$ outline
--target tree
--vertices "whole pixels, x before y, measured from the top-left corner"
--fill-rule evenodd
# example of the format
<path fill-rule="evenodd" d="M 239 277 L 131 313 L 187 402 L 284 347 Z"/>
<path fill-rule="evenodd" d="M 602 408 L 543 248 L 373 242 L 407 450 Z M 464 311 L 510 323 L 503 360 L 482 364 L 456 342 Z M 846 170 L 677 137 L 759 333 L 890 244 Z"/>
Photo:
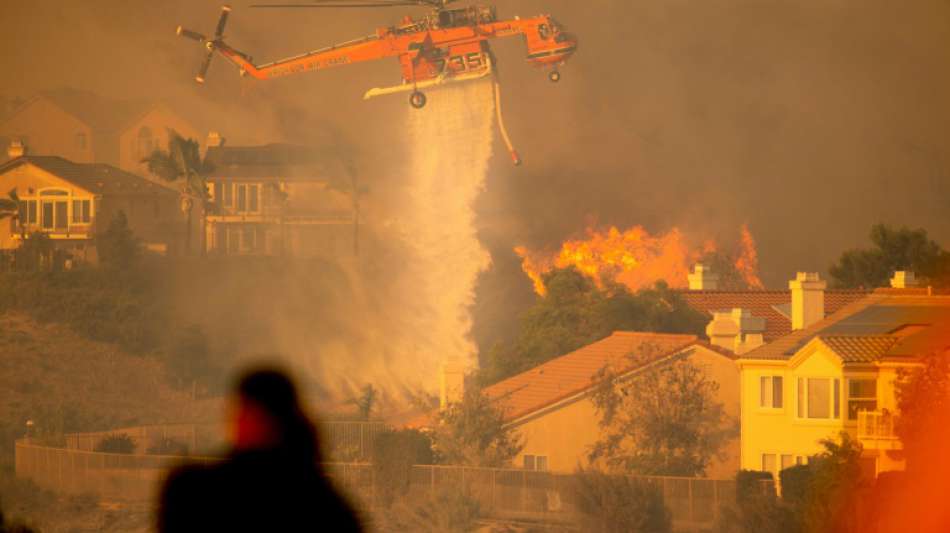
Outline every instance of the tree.
<path fill-rule="evenodd" d="M 843 431 L 838 440 L 828 439 L 820 441 L 825 451 L 811 458 L 806 468 L 809 474 L 803 479 L 807 485 L 800 491 L 792 491 L 796 496 L 796 500 L 787 502 L 798 506 L 804 533 L 816 533 L 833 532 L 840 533 L 857 532 L 855 521 L 858 516 L 856 504 L 858 491 L 862 484 L 860 461 L 862 449 L 860 444 Z"/>
<path fill-rule="evenodd" d="M 207 339 L 202 329 L 197 325 L 192 325 L 181 330 L 173 340 L 167 351 L 166 368 L 177 383 L 179 387 L 183 387 L 190 382 L 193 396 L 197 395 L 197 382 L 209 376 L 211 371 L 210 352 Z"/>
<path fill-rule="evenodd" d="M 201 157 L 199 143 L 193 139 L 185 139 L 173 130 L 169 130 L 168 148 L 164 151 L 156 150 L 141 161 L 147 164 L 149 171 L 160 178 L 170 182 L 180 182 L 181 190 L 181 207 L 186 220 L 185 243 L 185 252 L 191 254 L 192 210 L 195 201 L 201 202 L 202 212 L 207 208 L 209 197 L 206 180 L 213 168 L 211 163 Z M 203 224 L 201 235 L 204 235 Z"/>
<path fill-rule="evenodd" d="M 433 464 L 432 440 L 425 434 L 416 429 L 404 429 L 402 430 L 388 430 L 381 433 L 374 439 L 372 451 L 373 473 L 377 502 L 387 506 L 391 505 L 395 499 L 408 493 L 411 480 L 411 473 L 413 465 L 422 465 Z"/>
<path fill-rule="evenodd" d="M 450 404 L 437 415 L 437 423 L 433 433 L 433 448 L 437 455 L 439 462 L 450 464 L 489 467 L 500 467 L 509 466 L 510 462 L 522 449 L 521 439 L 512 428 L 506 426 L 503 411 L 479 389 L 475 386 L 466 388 L 462 401 Z"/>
<path fill-rule="evenodd" d="M 735 424 L 728 422 L 721 402 L 715 401 L 719 386 L 688 360 L 682 359 L 660 363 L 629 379 L 603 371 L 592 399 L 600 417 L 601 436 L 591 449 L 589 458 L 593 464 L 602 461 L 613 471 L 649 475 L 701 476 L 714 456 L 719 455 L 726 441 L 736 434 Z"/>
<path fill-rule="evenodd" d="M 350 400 L 349 403 L 354 405 L 357 409 L 357 414 L 359 420 L 368 421 L 370 418 L 376 403 L 378 394 L 377 390 L 370 384 L 366 384 L 362 389 L 361 394 L 357 397 Z"/>
<path fill-rule="evenodd" d="M 581 521 L 580 525 L 583 531 L 602 533 L 664 533 L 672 530 L 671 514 L 664 504 L 663 496 L 659 486 L 643 479 L 622 475 L 608 475 L 599 471 L 582 469 L 574 474 L 572 486 L 575 504 Z"/>
<path fill-rule="evenodd" d="M 46 233 L 37 231 L 26 236 L 20 246 L 16 249 L 14 253 L 16 269 L 20 271 L 38 271 L 50 267 L 52 263 L 52 259 L 54 248 L 52 241 Z"/>
<path fill-rule="evenodd" d="M 118 270 L 125 270 L 131 267 L 138 260 L 140 253 L 140 243 L 129 227 L 127 217 L 123 211 L 119 211 L 115 215 L 106 229 L 96 236 L 96 246 L 100 261 L 102 265 Z"/>
<path fill-rule="evenodd" d="M 615 330 L 630 330 L 701 334 L 708 320 L 703 314 L 689 307 L 680 295 L 660 281 L 653 287 L 631 293 L 624 285 L 608 282 L 604 289 L 599 289 L 592 280 L 572 268 L 552 270 L 543 277 L 548 294 L 539 298 L 521 319 L 521 327 L 513 346 L 496 346 L 488 355 L 479 378 L 483 384 L 493 383 L 608 336 Z"/>
<path fill-rule="evenodd" d="M 891 276 L 895 271 L 910 270 L 924 279 L 934 284 L 945 284 L 950 282 L 950 254 L 934 241 L 929 239 L 927 231 L 923 229 L 896 228 L 883 224 L 876 224 L 871 228 L 870 239 L 874 247 L 867 249 L 853 249 L 844 252 L 836 264 L 832 265 L 829 271 L 834 285 L 840 288 L 870 288 L 887 286 Z"/>
<path fill-rule="evenodd" d="M 922 359 L 923 365 L 917 368 L 899 371 L 895 386 L 899 412 L 895 424 L 895 431 L 900 438 L 908 458 L 908 468 L 914 468 L 931 464 L 928 451 L 931 447 L 927 441 L 933 437 L 934 428 L 946 423 L 946 413 L 950 413 L 950 352 L 937 351 L 925 355 Z"/>
<path fill-rule="evenodd" d="M 9 190 L 8 198 L 0 198 L 0 220 L 7 218 L 18 218 L 19 208 L 19 199 L 17 195 L 16 188 Z"/>

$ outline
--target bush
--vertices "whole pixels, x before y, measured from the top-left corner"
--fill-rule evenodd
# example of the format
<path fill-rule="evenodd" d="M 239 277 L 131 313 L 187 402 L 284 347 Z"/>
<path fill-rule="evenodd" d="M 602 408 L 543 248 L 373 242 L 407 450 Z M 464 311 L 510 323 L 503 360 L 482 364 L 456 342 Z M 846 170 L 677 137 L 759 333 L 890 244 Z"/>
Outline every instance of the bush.
<path fill-rule="evenodd" d="M 736 501 L 740 502 L 760 496 L 767 490 L 764 486 L 767 482 L 774 482 L 773 475 L 768 472 L 749 470 L 740 470 L 736 476 Z M 774 486 L 770 483 L 772 487 L 772 493 L 774 496 Z"/>
<path fill-rule="evenodd" d="M 805 502 L 812 479 L 812 470 L 809 465 L 797 465 L 785 469 L 780 472 L 782 499 L 791 504 L 800 505 Z"/>
<path fill-rule="evenodd" d="M 465 533 L 473 531 L 477 528 L 477 521 L 481 515 L 480 504 L 467 491 L 455 489 L 441 490 L 429 498 L 415 499 L 402 499 L 383 513 L 377 525 L 380 531 L 389 532 L 402 532 L 407 531 L 423 533 Z"/>
<path fill-rule="evenodd" d="M 665 506 L 660 488 L 648 481 L 635 477 L 609 475 L 593 470 L 580 470 L 575 475 L 572 493 L 580 519 L 580 526 L 583 531 L 606 533 L 620 532 L 639 533 L 662 533 L 671 531 L 672 525 L 671 514 Z"/>
<path fill-rule="evenodd" d="M 738 501 L 736 505 L 720 508 L 720 516 L 715 529 L 719 533 L 801 533 L 802 529 L 800 517 L 797 508 L 787 504 L 773 495 L 764 494 L 760 493 L 747 495 L 745 499 Z"/>
<path fill-rule="evenodd" d="M 391 505 L 394 499 L 408 493 L 412 466 L 419 464 L 432 464 L 433 460 L 432 442 L 426 434 L 414 429 L 406 429 L 397 431 L 389 430 L 379 434 L 373 444 L 373 472 L 377 490 L 376 495 L 379 503 L 385 506 Z"/>
<path fill-rule="evenodd" d="M 94 451 L 103 453 L 130 454 L 134 453 L 136 445 L 131 437 L 125 434 L 112 434 L 105 437 L 96 444 Z"/>

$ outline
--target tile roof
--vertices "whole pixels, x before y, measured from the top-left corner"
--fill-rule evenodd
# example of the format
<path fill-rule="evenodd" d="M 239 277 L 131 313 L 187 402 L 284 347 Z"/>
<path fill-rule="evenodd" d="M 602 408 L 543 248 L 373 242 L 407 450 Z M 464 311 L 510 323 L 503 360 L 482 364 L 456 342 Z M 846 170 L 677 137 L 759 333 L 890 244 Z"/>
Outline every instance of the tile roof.
<path fill-rule="evenodd" d="M 892 291 L 876 292 L 850 303 L 811 326 L 791 333 L 743 355 L 741 359 L 788 359 L 816 336 L 830 339 L 850 357 L 862 358 L 854 352 L 859 342 L 878 357 L 904 356 L 918 354 L 922 350 L 928 349 L 936 342 L 947 337 L 946 332 L 950 330 L 950 296 L 920 296 Z M 904 325 L 927 325 L 927 327 L 914 330 L 911 335 L 905 337 L 897 333 Z M 879 352 L 881 345 L 886 342 L 881 337 L 892 337 L 895 341 L 883 352 Z M 855 341 L 853 337 L 865 337 L 871 339 L 867 341 Z"/>
<path fill-rule="evenodd" d="M 648 363 L 676 353 L 699 342 L 696 336 L 689 335 L 625 332 L 617 331 L 610 336 L 486 388 L 483 392 L 503 405 L 507 420 L 513 420 L 586 390 L 594 386 L 597 373 L 607 366 L 616 373 L 624 373 Z"/>
<path fill-rule="evenodd" d="M 899 341 L 898 337 L 891 335 L 819 335 L 819 338 L 845 362 L 872 362 L 877 361 L 884 357 L 893 346 Z"/>
<path fill-rule="evenodd" d="M 791 302 L 791 292 L 787 290 L 712 291 L 699 291 L 687 290 L 680 293 L 689 306 L 710 315 L 715 311 L 739 308 L 748 309 L 754 317 L 764 318 L 766 330 L 763 335 L 765 342 L 770 342 L 792 332 L 788 308 Z M 832 314 L 848 304 L 867 295 L 870 291 L 860 290 L 825 290 L 825 306 L 827 314 Z"/>
<path fill-rule="evenodd" d="M 94 194 L 151 195 L 155 194 L 178 195 L 179 193 L 169 185 L 160 184 L 140 176 L 126 172 L 110 165 L 95 163 L 75 163 L 57 156 L 40 156 L 27 155 L 12 160 L 0 165 L 0 174 L 5 172 L 22 164 L 32 164 L 64 180 L 74 184 Z"/>

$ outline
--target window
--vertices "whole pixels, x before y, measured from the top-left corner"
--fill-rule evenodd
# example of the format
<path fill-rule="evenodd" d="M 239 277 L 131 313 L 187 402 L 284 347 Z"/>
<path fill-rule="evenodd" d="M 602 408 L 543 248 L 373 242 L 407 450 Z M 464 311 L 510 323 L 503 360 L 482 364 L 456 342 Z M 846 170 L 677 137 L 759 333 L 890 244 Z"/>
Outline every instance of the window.
<path fill-rule="evenodd" d="M 793 466 L 795 466 L 795 457 L 790 454 L 782 454 L 781 457 L 781 469 L 784 470 Z"/>
<path fill-rule="evenodd" d="M 824 419 L 840 418 L 840 380 L 828 378 L 798 378 L 798 414 L 799 418 Z"/>
<path fill-rule="evenodd" d="M 41 225 L 43 229 L 53 229 L 53 220 L 54 207 L 53 202 L 47 202 L 42 202 L 42 223 Z"/>
<path fill-rule="evenodd" d="M 780 376 L 764 376 L 760 378 L 760 407 L 767 408 L 783 408 L 783 378 Z"/>
<path fill-rule="evenodd" d="M 777 464 L 776 463 L 776 454 L 762 454 L 762 471 L 767 472 L 775 472 Z"/>
<path fill-rule="evenodd" d="M 225 182 L 221 184 L 222 188 L 221 205 L 227 207 L 231 207 L 233 204 L 233 188 L 231 182 Z"/>
<path fill-rule="evenodd" d="M 71 222 L 74 224 L 88 224 L 91 220 L 90 200 L 72 200 L 72 213 Z"/>
<path fill-rule="evenodd" d="M 523 466 L 525 470 L 548 471 L 548 460 L 547 456 L 527 455 L 527 454 L 523 456 Z"/>
<path fill-rule="evenodd" d="M 65 201 L 57 201 L 55 204 L 55 222 L 54 227 L 58 230 L 65 230 L 68 226 L 68 203 Z"/>
<path fill-rule="evenodd" d="M 873 411 L 877 409 L 876 379 L 848 379 L 848 420 L 857 420 L 859 411 Z"/>
<path fill-rule="evenodd" d="M 242 212 L 246 211 L 247 207 L 247 189 L 246 185 L 237 185 L 237 203 L 236 207 L 237 211 Z"/>
<path fill-rule="evenodd" d="M 258 203 L 259 205 L 258 192 L 259 188 L 258 185 L 248 185 L 248 212 L 258 212 Z"/>

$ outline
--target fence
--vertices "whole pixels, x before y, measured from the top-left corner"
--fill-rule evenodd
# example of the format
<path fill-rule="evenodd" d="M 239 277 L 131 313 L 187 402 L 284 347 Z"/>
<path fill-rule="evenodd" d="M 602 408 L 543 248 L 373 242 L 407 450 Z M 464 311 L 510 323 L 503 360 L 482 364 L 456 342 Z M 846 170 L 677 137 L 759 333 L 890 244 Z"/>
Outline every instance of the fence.
<path fill-rule="evenodd" d="M 377 435 L 388 428 L 385 423 L 377 421 L 323 421 L 318 426 L 324 447 L 325 453 L 335 461 L 349 462 L 368 461 L 371 457 L 373 443 Z"/>
<path fill-rule="evenodd" d="M 574 476 L 569 474 L 516 470 L 479 468 L 452 466 L 413 466 L 410 487 L 411 495 L 434 494 L 447 488 L 464 489 L 493 517 L 569 522 L 577 513 L 572 488 Z M 677 530 L 690 530 L 707 529 L 713 526 L 723 505 L 735 503 L 736 485 L 735 480 L 718 480 L 694 478 L 646 476 L 641 478 L 659 487 Z"/>
<path fill-rule="evenodd" d="M 155 425 L 121 428 L 105 432 L 74 433 L 65 435 L 67 449 L 82 451 L 94 451 L 97 445 L 105 438 L 111 435 L 125 435 L 131 438 L 135 446 L 134 454 L 144 454 L 168 441 L 173 441 L 185 446 L 191 453 L 195 453 L 199 449 L 199 442 L 204 446 L 215 439 L 210 436 L 211 427 L 192 424 L 166 424 L 164 425 Z"/>
<path fill-rule="evenodd" d="M 16 476 L 32 480 L 41 487 L 70 494 L 95 493 L 108 500 L 129 501 L 155 501 L 163 476 L 184 458 L 168 456 L 100 453 L 75 449 L 53 448 L 35 445 L 27 440 L 18 440 L 15 445 Z M 577 515 L 572 487 L 574 475 L 510 469 L 497 469 L 451 466 L 419 466 L 412 467 L 410 474 L 409 498 L 421 498 L 447 490 L 463 490 L 476 499 L 487 516 L 496 518 L 525 519 L 553 522 L 570 522 Z M 723 505 L 735 502 L 735 480 L 663 477 L 642 477 L 660 488 L 665 503 L 671 512 L 674 528 L 679 531 L 694 531 L 708 529 L 713 526 Z M 365 463 L 326 463 L 323 468 L 337 484 L 368 507 L 372 507 L 377 494 L 372 465 Z M 189 457 L 187 461 L 210 463 L 221 459 L 205 457 Z"/>

